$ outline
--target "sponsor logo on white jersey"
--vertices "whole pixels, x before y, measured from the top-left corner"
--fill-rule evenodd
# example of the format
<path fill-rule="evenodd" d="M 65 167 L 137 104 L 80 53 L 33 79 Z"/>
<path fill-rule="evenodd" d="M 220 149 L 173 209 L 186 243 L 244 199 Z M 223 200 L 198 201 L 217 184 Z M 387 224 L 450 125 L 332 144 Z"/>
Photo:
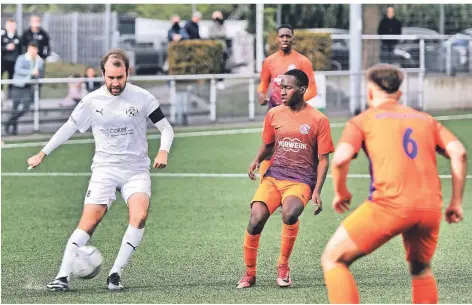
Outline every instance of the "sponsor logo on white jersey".
<path fill-rule="evenodd" d="M 299 151 L 308 149 L 307 148 L 307 144 L 302 143 L 301 140 L 297 139 L 292 139 L 287 137 L 283 139 L 278 141 L 278 145 L 285 151 L 299 152 Z"/>
<path fill-rule="evenodd" d="M 134 130 L 127 127 L 119 127 L 115 128 L 101 129 L 101 130 L 105 135 L 106 136 L 112 137 L 121 136 L 130 135 L 134 134 Z"/>

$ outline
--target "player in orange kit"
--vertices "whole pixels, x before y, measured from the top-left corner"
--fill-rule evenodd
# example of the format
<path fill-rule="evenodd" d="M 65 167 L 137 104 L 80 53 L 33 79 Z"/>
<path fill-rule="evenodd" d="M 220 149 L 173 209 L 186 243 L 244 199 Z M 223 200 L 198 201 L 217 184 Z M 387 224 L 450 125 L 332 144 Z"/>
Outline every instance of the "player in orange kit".
<path fill-rule="evenodd" d="M 404 245 L 412 279 L 412 303 L 438 303 L 438 295 L 436 281 L 430 264 L 437 245 L 442 212 L 442 196 L 436 161 L 436 151 L 442 152 L 451 161 L 452 183 L 452 197 L 445 213 L 447 223 L 456 223 L 461 221 L 463 216 L 462 204 L 467 168 L 467 160 L 465 148 L 451 132 L 427 114 L 399 104 L 401 93 L 399 89 L 404 77 L 400 70 L 390 65 L 376 65 L 369 70 L 367 74 L 369 109 L 352 119 L 347 123 L 332 160 L 332 172 L 335 195 L 333 206 L 336 212 L 342 213 L 348 210 L 352 197 L 347 188 L 346 181 L 350 161 L 362 147 L 369 160 L 371 178 L 370 197 L 345 219 L 329 241 L 322 256 L 322 265 L 330 303 L 359 303 L 360 299 L 356 283 L 348 268 L 357 259 L 374 251 L 393 237 L 402 234 Z"/>
<path fill-rule="evenodd" d="M 291 48 L 294 41 L 294 29 L 289 25 L 281 25 L 277 30 L 277 42 L 279 50 L 265 59 L 263 65 L 260 78 L 260 84 L 258 88 L 259 102 L 262 106 L 268 104 L 269 109 L 282 104 L 281 97 L 281 81 L 284 73 L 292 69 L 299 69 L 306 73 L 309 80 L 309 84 L 307 90 L 304 95 L 304 100 L 308 101 L 317 95 L 317 91 L 312 64 L 309 59 Z M 267 159 L 260 163 L 259 173 L 261 180 L 270 165 L 270 159 L 273 154 L 268 154 Z M 270 96 L 267 97 L 268 92 L 270 92 Z"/>
<path fill-rule="evenodd" d="M 249 176 L 252 180 L 256 179 L 253 172 L 266 157 L 274 151 L 273 162 L 259 186 L 251 203 L 251 214 L 248 226 L 244 236 L 244 259 L 246 267 L 246 271 L 243 277 L 238 283 L 238 288 L 245 288 L 253 286 L 256 280 L 256 260 L 260 236 L 264 226 L 269 217 L 279 206 L 283 204 L 282 215 L 283 224 L 281 238 L 281 250 L 277 267 L 278 273 L 277 284 L 282 287 L 290 286 L 292 282 L 288 263 L 299 229 L 299 218 L 310 198 L 321 207 L 320 195 L 329 165 L 329 155 L 334 149 L 329 122 L 326 116 L 314 108 L 306 104 L 303 99 L 309 83 L 307 75 L 302 70 L 294 69 L 285 73 L 281 82 L 281 98 L 283 105 L 273 108 L 267 113 L 264 123 L 262 138 L 263 142 L 256 157 L 249 167 Z"/>

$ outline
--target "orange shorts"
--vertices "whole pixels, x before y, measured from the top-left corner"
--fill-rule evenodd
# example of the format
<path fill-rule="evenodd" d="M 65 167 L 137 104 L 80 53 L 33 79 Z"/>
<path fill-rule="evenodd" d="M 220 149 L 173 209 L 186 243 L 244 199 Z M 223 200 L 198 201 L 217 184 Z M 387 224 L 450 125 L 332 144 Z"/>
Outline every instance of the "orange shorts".
<path fill-rule="evenodd" d="M 262 180 L 265 174 L 272 163 L 272 161 L 270 160 L 265 160 L 260 163 L 259 168 L 260 182 L 262 182 Z"/>
<path fill-rule="evenodd" d="M 343 221 L 343 225 L 349 236 L 364 253 L 369 254 L 397 235 L 402 234 L 404 246 L 406 251 L 406 257 L 407 261 L 419 261 L 425 263 L 430 262 L 436 250 L 439 235 L 439 231 L 442 215 L 441 210 L 405 210 L 397 211 L 369 201 L 366 201 Z"/>
<path fill-rule="evenodd" d="M 255 194 L 251 203 L 258 201 L 265 203 L 269 210 L 271 214 L 281 205 L 283 205 L 284 200 L 289 196 L 295 196 L 300 199 L 305 206 L 311 198 L 312 192 L 310 188 L 307 184 L 299 182 L 294 181 L 282 180 L 278 180 L 272 177 L 264 177 L 261 182 Z"/>

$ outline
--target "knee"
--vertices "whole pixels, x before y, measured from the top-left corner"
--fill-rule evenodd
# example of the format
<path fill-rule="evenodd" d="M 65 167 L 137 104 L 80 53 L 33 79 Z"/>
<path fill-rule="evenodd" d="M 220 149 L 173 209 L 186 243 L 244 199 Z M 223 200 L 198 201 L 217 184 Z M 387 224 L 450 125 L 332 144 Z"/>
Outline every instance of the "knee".
<path fill-rule="evenodd" d="M 141 211 L 136 211 L 131 214 L 130 215 L 129 224 L 136 228 L 140 229 L 144 228 L 147 217 L 147 210 L 139 210 Z"/>
<path fill-rule="evenodd" d="M 418 261 L 410 261 L 409 264 L 409 269 L 411 276 L 423 276 L 432 275 L 432 273 L 431 264 Z"/>
<path fill-rule="evenodd" d="M 337 257 L 333 251 L 331 251 L 327 248 L 326 247 L 321 257 L 321 264 L 322 268 L 324 271 L 325 272 L 335 267 L 335 266 L 339 261 L 339 257 Z"/>
<path fill-rule="evenodd" d="M 251 214 L 249 224 L 247 229 L 249 234 L 254 235 L 260 234 L 269 216 L 269 212 L 268 211 L 264 211 L 263 209 L 254 208 L 251 210 Z"/>
<path fill-rule="evenodd" d="M 290 212 L 284 213 L 282 211 L 282 219 L 283 223 L 288 225 L 292 225 L 298 222 L 299 214 L 293 211 L 288 211 Z"/>

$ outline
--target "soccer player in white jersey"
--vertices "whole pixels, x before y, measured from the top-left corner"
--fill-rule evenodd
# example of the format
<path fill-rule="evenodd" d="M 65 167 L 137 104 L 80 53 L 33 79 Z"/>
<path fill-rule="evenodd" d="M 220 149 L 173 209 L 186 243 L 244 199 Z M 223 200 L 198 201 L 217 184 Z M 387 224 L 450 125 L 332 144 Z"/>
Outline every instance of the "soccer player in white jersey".
<path fill-rule="evenodd" d="M 55 279 L 46 286 L 52 291 L 65 291 L 69 289 L 71 269 L 71 260 L 78 247 L 84 247 L 116 197 L 115 193 L 118 189 L 129 208 L 129 225 L 123 237 L 121 247 L 107 280 L 109 290 L 122 290 L 121 274 L 129 259 L 142 240 L 151 195 L 150 162 L 146 134 L 148 117 L 161 132 L 160 149 L 153 163 L 153 168 L 163 168 L 167 165 L 168 155 L 174 136 L 173 129 L 165 117 L 157 100 L 148 91 L 127 82 L 129 63 L 126 53 L 119 49 L 113 49 L 104 56 L 101 62 L 101 68 L 105 81 L 105 85 L 85 96 L 72 113 L 69 120 L 61 127 L 41 151 L 27 160 L 28 166 L 35 167 L 58 146 L 64 143 L 78 130 L 83 133 L 91 126 L 95 141 L 95 153 L 91 167 L 92 173 L 88 189 L 85 194 L 84 206 L 81 218 L 77 227 L 68 240 L 60 269 Z"/>

